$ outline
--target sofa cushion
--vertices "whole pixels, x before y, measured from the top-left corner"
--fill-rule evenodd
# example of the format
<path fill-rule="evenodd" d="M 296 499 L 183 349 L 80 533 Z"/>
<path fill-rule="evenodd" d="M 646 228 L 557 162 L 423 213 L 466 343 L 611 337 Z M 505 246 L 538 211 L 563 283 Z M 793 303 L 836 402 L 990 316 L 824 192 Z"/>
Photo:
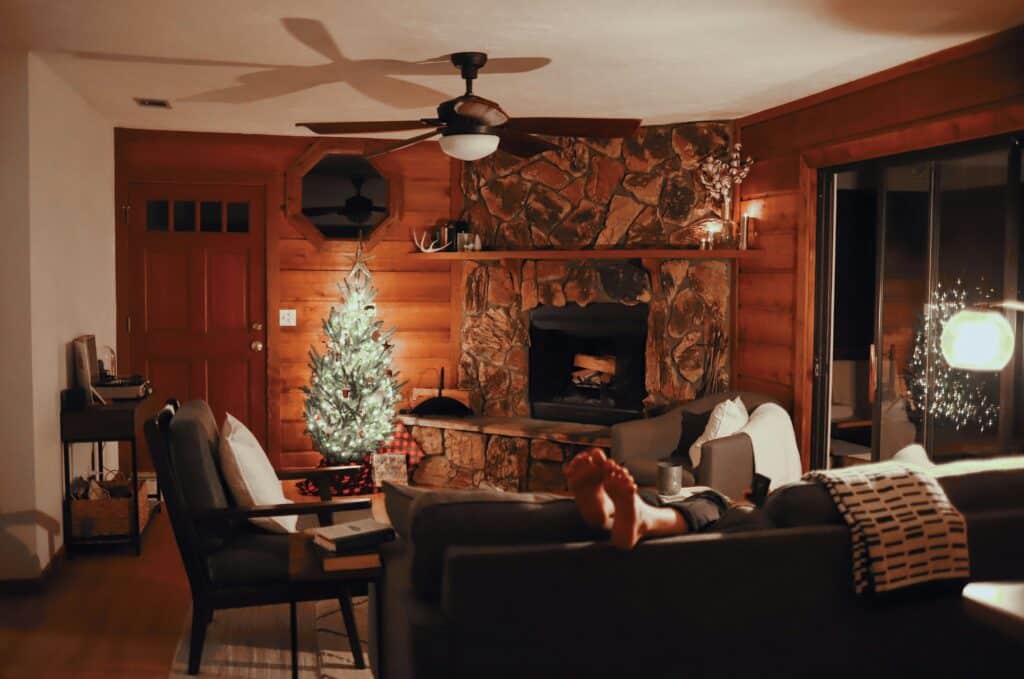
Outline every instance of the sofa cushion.
<path fill-rule="evenodd" d="M 385 497 L 385 508 L 391 525 L 399 536 L 405 539 L 409 539 L 412 507 L 413 503 L 418 497 L 436 491 L 430 488 L 416 487 L 405 484 L 398 484 L 385 480 L 382 487 Z"/>
<path fill-rule="evenodd" d="M 953 505 L 963 513 L 1024 509 L 1024 456 L 1011 456 L 982 460 L 968 460 L 936 465 L 927 469 L 940 483 Z"/>
<path fill-rule="evenodd" d="M 410 533 L 413 546 L 412 580 L 415 593 L 424 600 L 437 600 L 441 592 L 445 552 L 451 546 L 543 544 L 596 539 L 603 535 L 584 523 L 572 499 L 564 496 L 538 493 L 518 493 L 472 490 L 444 490 L 429 492 L 415 499 L 411 508 Z"/>
<path fill-rule="evenodd" d="M 713 409 L 709 417 L 707 426 L 690 447 L 688 454 L 693 467 L 698 468 L 701 462 L 702 447 L 706 442 L 729 436 L 738 432 L 745 426 L 749 418 L 749 413 L 740 396 L 736 398 L 724 400 Z"/>
<path fill-rule="evenodd" d="M 826 487 L 816 482 L 798 481 L 778 488 L 769 494 L 764 504 L 764 512 L 775 526 L 782 528 L 831 524 L 844 525 L 845 523 Z"/>
<path fill-rule="evenodd" d="M 679 443 L 673 456 L 681 458 L 685 457 L 689 464 L 689 451 L 691 447 L 703 433 L 707 426 L 711 414 L 711 410 L 707 410 L 702 412 L 694 412 L 689 410 L 684 407 L 681 413 L 681 435 Z"/>
<path fill-rule="evenodd" d="M 921 469 L 936 478 L 951 502 L 961 513 L 968 514 L 1014 510 L 1024 510 L 1024 456 L 1015 456 L 983 460 L 964 461 L 937 465 Z M 770 519 L 780 528 L 824 524 L 842 524 L 843 520 L 825 487 L 817 483 L 802 481 L 778 488 L 768 496 L 764 508 Z"/>

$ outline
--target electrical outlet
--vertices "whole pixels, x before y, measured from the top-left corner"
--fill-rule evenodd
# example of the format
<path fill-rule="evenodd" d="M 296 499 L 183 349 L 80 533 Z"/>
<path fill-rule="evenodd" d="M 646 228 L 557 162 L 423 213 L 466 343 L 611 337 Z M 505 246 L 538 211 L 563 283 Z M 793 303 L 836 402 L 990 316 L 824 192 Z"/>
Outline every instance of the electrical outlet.
<path fill-rule="evenodd" d="M 282 327 L 293 327 L 297 325 L 297 315 L 295 309 L 279 309 L 279 325 Z"/>

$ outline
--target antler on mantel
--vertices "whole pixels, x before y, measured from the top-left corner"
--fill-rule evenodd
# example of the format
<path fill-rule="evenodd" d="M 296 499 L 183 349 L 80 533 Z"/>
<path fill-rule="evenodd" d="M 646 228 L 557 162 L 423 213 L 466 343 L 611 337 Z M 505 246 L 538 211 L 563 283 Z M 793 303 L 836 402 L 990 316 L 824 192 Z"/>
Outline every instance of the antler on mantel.
<path fill-rule="evenodd" d="M 436 238 L 432 240 L 427 245 L 427 240 L 429 233 L 425 232 L 421 235 L 412 229 L 411 234 L 413 241 L 421 252 L 426 253 L 433 253 L 445 251 L 448 246 L 447 242 L 442 243 Z"/>

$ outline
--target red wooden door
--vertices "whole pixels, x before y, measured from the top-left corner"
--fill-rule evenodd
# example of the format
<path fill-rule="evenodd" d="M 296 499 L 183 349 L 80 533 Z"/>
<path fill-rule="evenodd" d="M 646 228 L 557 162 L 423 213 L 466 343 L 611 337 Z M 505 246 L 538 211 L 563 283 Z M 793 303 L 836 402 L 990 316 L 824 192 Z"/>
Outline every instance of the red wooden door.
<path fill-rule="evenodd" d="M 154 386 L 153 403 L 159 404 L 169 397 L 207 400 L 220 425 L 227 411 L 247 425 L 266 447 L 267 414 L 266 399 L 267 364 L 266 360 L 265 219 L 262 187 L 228 185 L 160 183 L 131 183 L 128 188 L 129 200 L 127 249 L 129 260 L 129 338 L 131 371 L 146 376 Z"/>

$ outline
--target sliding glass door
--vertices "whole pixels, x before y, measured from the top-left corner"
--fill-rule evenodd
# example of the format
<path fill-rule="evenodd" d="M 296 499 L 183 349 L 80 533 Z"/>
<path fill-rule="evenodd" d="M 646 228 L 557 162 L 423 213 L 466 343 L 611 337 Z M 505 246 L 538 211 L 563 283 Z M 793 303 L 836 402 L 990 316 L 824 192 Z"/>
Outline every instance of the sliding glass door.
<path fill-rule="evenodd" d="M 814 464 L 843 465 L 889 458 L 909 443 L 921 443 L 935 461 L 1021 451 L 1022 392 L 1021 319 L 1007 316 L 1017 330 L 1016 356 L 1000 374 L 951 369 L 942 357 L 940 342 L 942 325 L 956 310 L 983 301 L 1021 298 L 1021 147 L 1017 138 L 1000 138 L 907 156 L 877 160 L 822 172 L 823 197 L 818 242 Z"/>

